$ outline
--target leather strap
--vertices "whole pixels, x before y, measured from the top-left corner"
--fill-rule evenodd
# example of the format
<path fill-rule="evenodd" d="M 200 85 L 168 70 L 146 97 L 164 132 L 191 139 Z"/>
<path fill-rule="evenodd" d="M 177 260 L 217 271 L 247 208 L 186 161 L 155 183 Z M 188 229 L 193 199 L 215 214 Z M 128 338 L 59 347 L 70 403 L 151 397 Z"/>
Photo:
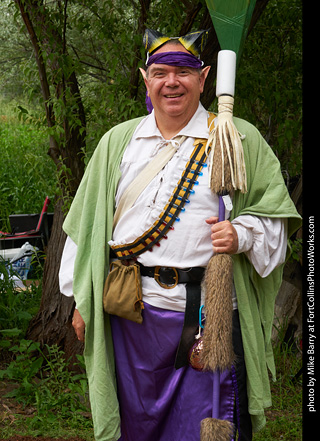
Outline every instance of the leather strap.
<path fill-rule="evenodd" d="M 173 156 L 177 150 L 170 142 L 166 147 L 161 150 L 158 154 L 138 175 L 131 183 L 122 195 L 116 210 L 113 221 L 113 229 L 121 217 L 128 209 L 132 207 L 138 197 L 151 181 L 163 168 Z M 180 146 L 186 138 L 186 136 L 182 136 L 175 140 Z"/>
<path fill-rule="evenodd" d="M 171 229 L 173 224 L 186 203 L 194 185 L 206 161 L 208 152 L 206 153 L 205 144 L 197 139 L 194 144 L 195 147 L 178 183 L 159 217 L 150 228 L 133 242 L 128 244 L 115 245 L 111 247 L 118 259 L 131 259 L 137 256 L 151 248 L 163 238 L 166 238 L 166 233 Z"/>
<path fill-rule="evenodd" d="M 147 267 L 138 262 L 140 269 L 140 273 L 142 276 L 146 276 L 155 278 L 158 283 L 161 282 L 161 286 L 164 285 L 168 285 L 168 288 L 179 283 L 201 282 L 205 269 L 204 267 L 193 267 L 184 269 L 158 266 L 156 267 Z M 177 275 L 177 280 L 175 279 Z M 155 276 L 158 274 L 158 277 Z"/>
<path fill-rule="evenodd" d="M 184 366 L 188 365 L 188 353 L 193 344 L 195 340 L 195 336 L 199 325 L 199 311 L 201 299 L 201 283 L 187 283 L 186 288 L 186 306 L 184 319 L 184 323 L 180 340 L 176 355 L 175 364 L 175 368 L 178 369 Z"/>

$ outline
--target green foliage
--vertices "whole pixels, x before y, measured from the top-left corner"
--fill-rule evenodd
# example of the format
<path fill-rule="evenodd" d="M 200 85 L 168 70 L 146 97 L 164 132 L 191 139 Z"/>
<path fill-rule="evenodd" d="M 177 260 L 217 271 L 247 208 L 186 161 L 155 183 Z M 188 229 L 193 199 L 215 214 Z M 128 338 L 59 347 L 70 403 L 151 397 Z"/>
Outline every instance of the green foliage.
<path fill-rule="evenodd" d="M 18 289 L 6 270 L 4 262 L 0 261 L 0 274 L 4 275 L 0 282 L 0 387 L 2 402 L 9 400 L 15 407 L 19 406 L 24 409 L 25 415 L 21 412 L 17 415 L 9 414 L 11 419 L 2 413 L 0 420 L 1 436 L 15 436 L 20 429 L 25 434 L 40 435 L 65 436 L 69 437 L 81 427 L 83 438 L 91 439 L 92 425 L 88 395 L 88 386 L 84 366 L 83 356 L 77 355 L 78 360 L 76 364 L 71 365 L 62 350 L 56 345 L 48 346 L 25 339 L 25 333 L 30 320 L 35 314 L 39 307 L 41 295 L 41 285 L 33 284 L 25 290 Z"/>
<path fill-rule="evenodd" d="M 68 369 L 68 361 L 65 360 L 63 351 L 59 350 L 57 345 L 50 346 L 46 345 L 42 350 L 39 343 L 22 339 L 19 344 L 11 347 L 10 350 L 14 355 L 14 359 L 6 369 L 0 371 L 0 378 L 6 378 L 15 382 L 19 385 L 8 396 L 14 397 L 25 406 L 31 405 L 36 407 L 39 415 L 52 411 L 65 414 L 71 413 L 80 410 L 87 410 L 87 384 L 85 374 L 76 374 Z"/>
<path fill-rule="evenodd" d="M 291 247 L 291 258 L 299 262 L 301 261 L 302 251 L 302 238 L 297 238 L 293 241 L 289 239 L 289 243 Z"/>
<path fill-rule="evenodd" d="M 47 42 L 47 37 L 39 37 L 50 83 L 51 97 L 49 103 L 54 110 L 56 123 L 49 134 L 63 144 L 68 138 L 63 136 L 63 121 L 67 116 L 69 124 L 85 129 L 75 112 L 76 103 L 70 99 L 70 90 L 67 84 L 63 94 L 56 94 L 57 84 L 74 70 L 77 76 L 86 117 L 87 133 L 86 146 L 83 150 L 87 162 L 102 135 L 113 126 L 121 121 L 145 114 L 145 87 L 138 71 L 145 57 L 142 42 L 143 26 L 147 26 L 175 36 L 184 22 L 190 2 L 170 0 L 144 2 L 145 10 L 138 1 L 92 0 L 84 2 L 70 0 L 66 2 L 38 2 L 38 13 L 45 13 L 50 29 L 58 29 L 67 48 L 59 53 L 57 40 Z M 258 127 L 278 156 L 284 168 L 291 177 L 301 173 L 302 69 L 302 0 L 270 0 L 266 8 L 252 32 L 246 40 L 237 75 L 235 114 L 248 120 Z M 0 72 L 0 94 L 8 97 L 8 81 L 20 84 L 15 89 L 21 96 L 22 86 L 31 106 L 42 101 L 37 68 L 30 45 L 18 29 L 21 25 L 20 13 L 14 13 L 13 3 L 3 0 L 1 19 L 5 25 L 0 33 L 0 61 L 5 67 L 5 74 Z M 207 9 L 203 5 L 193 24 L 194 29 L 200 26 Z M 37 21 L 35 31 L 40 32 L 41 21 Z M 23 75 L 17 73 L 19 68 Z"/>
<path fill-rule="evenodd" d="M 47 152 L 47 137 L 44 130 L 34 125 L 26 122 L 20 123 L 15 115 L 0 116 L 0 151 L 1 162 L 0 173 L 0 190 L 1 194 L 0 203 L 0 230 L 5 231 L 9 231 L 8 217 L 10 214 L 29 213 L 40 213 L 46 196 L 54 196 L 57 184 L 56 171 L 53 162 L 48 159 Z"/>
<path fill-rule="evenodd" d="M 51 424 L 57 425 L 62 420 L 68 421 L 69 431 L 80 426 L 84 429 L 92 427 L 92 422 L 87 420 L 85 416 L 89 409 L 87 380 L 85 374 L 72 372 L 68 367 L 68 362 L 65 358 L 63 351 L 59 350 L 57 345 L 50 346 L 46 345 L 42 350 L 40 344 L 22 339 L 18 345 L 14 345 L 10 349 L 13 355 L 13 359 L 5 369 L 0 370 L 0 379 L 11 382 L 15 387 L 3 398 L 13 398 L 25 408 L 31 409 L 33 416 L 32 421 L 26 419 L 25 423 L 33 432 Z M 83 363 L 82 357 L 78 356 L 79 364 Z"/>
<path fill-rule="evenodd" d="M 23 95 L 25 78 L 23 72 L 25 64 L 33 64 L 30 59 L 31 51 L 26 43 L 24 35 L 20 34 L 14 19 L 14 11 L 11 0 L 0 0 L 0 56 L 0 97 L 9 101 L 17 97 Z M 3 112 L 0 103 L 0 116 Z M 37 82 L 33 82 L 33 87 L 36 87 Z"/>
<path fill-rule="evenodd" d="M 38 310 L 41 297 L 41 291 L 42 287 L 41 283 L 37 285 L 34 283 L 25 291 L 17 288 L 14 281 L 7 270 L 7 265 L 0 257 L 0 274 L 2 277 L 0 280 L 0 333 L 2 336 L 0 343 L 0 348 L 7 348 L 14 337 L 17 337 L 24 334 L 30 320 Z"/>
<path fill-rule="evenodd" d="M 302 367 L 302 356 L 299 346 L 299 342 L 294 340 L 287 342 L 285 340 L 286 324 L 280 328 L 277 328 L 278 337 L 277 341 L 274 345 L 274 354 L 277 373 L 276 381 L 271 381 L 272 401 L 273 403 L 271 408 L 266 410 L 267 424 L 264 429 L 253 436 L 253 441 L 272 441 L 276 440 L 291 441 L 302 441 L 302 376 L 297 375 Z"/>
<path fill-rule="evenodd" d="M 283 169 L 292 177 L 301 173 L 302 165 L 302 4 L 301 0 L 270 0 L 260 19 L 247 39 L 237 75 L 236 88 L 236 105 L 235 114 L 249 121 L 259 129 L 280 160 Z"/>

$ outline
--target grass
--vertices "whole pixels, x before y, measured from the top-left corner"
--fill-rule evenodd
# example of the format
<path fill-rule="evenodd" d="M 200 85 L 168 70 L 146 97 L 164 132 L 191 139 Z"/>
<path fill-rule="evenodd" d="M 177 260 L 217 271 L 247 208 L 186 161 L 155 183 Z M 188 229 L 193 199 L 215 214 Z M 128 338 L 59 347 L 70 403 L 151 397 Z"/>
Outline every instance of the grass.
<path fill-rule="evenodd" d="M 9 214 L 32 213 L 37 213 L 41 211 L 44 200 L 47 195 L 52 197 L 55 193 L 56 183 L 56 173 L 54 164 L 47 154 L 49 140 L 45 130 L 38 125 L 25 121 L 20 121 L 13 107 L 0 101 L 0 155 L 1 159 L 0 176 L 0 231 L 10 231 L 10 226 L 8 220 Z"/>
<path fill-rule="evenodd" d="M 277 378 L 275 382 L 271 382 L 272 400 L 273 404 L 271 408 L 266 409 L 266 413 L 267 423 L 263 430 L 254 435 L 253 441 L 276 441 L 274 440 L 298 441 L 302 440 L 302 375 L 298 375 L 302 365 L 302 355 L 300 351 L 299 346 L 294 343 L 290 344 L 284 342 L 282 337 L 283 333 L 278 329 L 280 339 L 274 346 L 274 353 L 277 371 Z"/>

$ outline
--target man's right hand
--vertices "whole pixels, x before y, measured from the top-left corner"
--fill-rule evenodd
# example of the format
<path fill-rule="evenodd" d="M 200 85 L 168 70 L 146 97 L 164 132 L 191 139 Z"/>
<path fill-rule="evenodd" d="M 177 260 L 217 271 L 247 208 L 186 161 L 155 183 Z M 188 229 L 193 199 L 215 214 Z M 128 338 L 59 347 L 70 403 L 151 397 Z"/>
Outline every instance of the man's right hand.
<path fill-rule="evenodd" d="M 72 324 L 76 334 L 79 341 L 84 342 L 85 340 L 85 323 L 78 310 L 76 308 L 73 315 Z"/>

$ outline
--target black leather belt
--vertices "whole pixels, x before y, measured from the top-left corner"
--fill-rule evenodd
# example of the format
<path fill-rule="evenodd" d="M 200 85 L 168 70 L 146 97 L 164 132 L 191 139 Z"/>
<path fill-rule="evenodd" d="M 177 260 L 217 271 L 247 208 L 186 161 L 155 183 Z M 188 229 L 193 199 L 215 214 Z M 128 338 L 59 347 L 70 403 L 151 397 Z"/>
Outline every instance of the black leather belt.
<path fill-rule="evenodd" d="M 171 289 L 179 283 L 186 283 L 186 305 L 183 328 L 175 359 L 175 368 L 178 369 L 188 364 L 188 353 L 191 347 L 194 342 L 196 333 L 199 325 L 199 311 L 201 300 L 201 281 L 204 274 L 205 268 L 201 267 L 194 267 L 185 269 L 181 269 L 169 267 L 162 267 L 158 266 L 154 267 L 146 267 L 140 264 L 140 272 L 142 276 L 154 277 L 159 285 L 167 289 Z"/>
<path fill-rule="evenodd" d="M 193 283 L 201 281 L 205 270 L 205 268 L 201 267 L 194 267 L 183 269 L 176 268 L 172 267 L 161 267 L 163 266 L 147 267 L 140 264 L 140 272 L 142 276 L 146 276 L 153 277 L 161 287 L 168 289 L 172 289 L 179 283 Z"/>

